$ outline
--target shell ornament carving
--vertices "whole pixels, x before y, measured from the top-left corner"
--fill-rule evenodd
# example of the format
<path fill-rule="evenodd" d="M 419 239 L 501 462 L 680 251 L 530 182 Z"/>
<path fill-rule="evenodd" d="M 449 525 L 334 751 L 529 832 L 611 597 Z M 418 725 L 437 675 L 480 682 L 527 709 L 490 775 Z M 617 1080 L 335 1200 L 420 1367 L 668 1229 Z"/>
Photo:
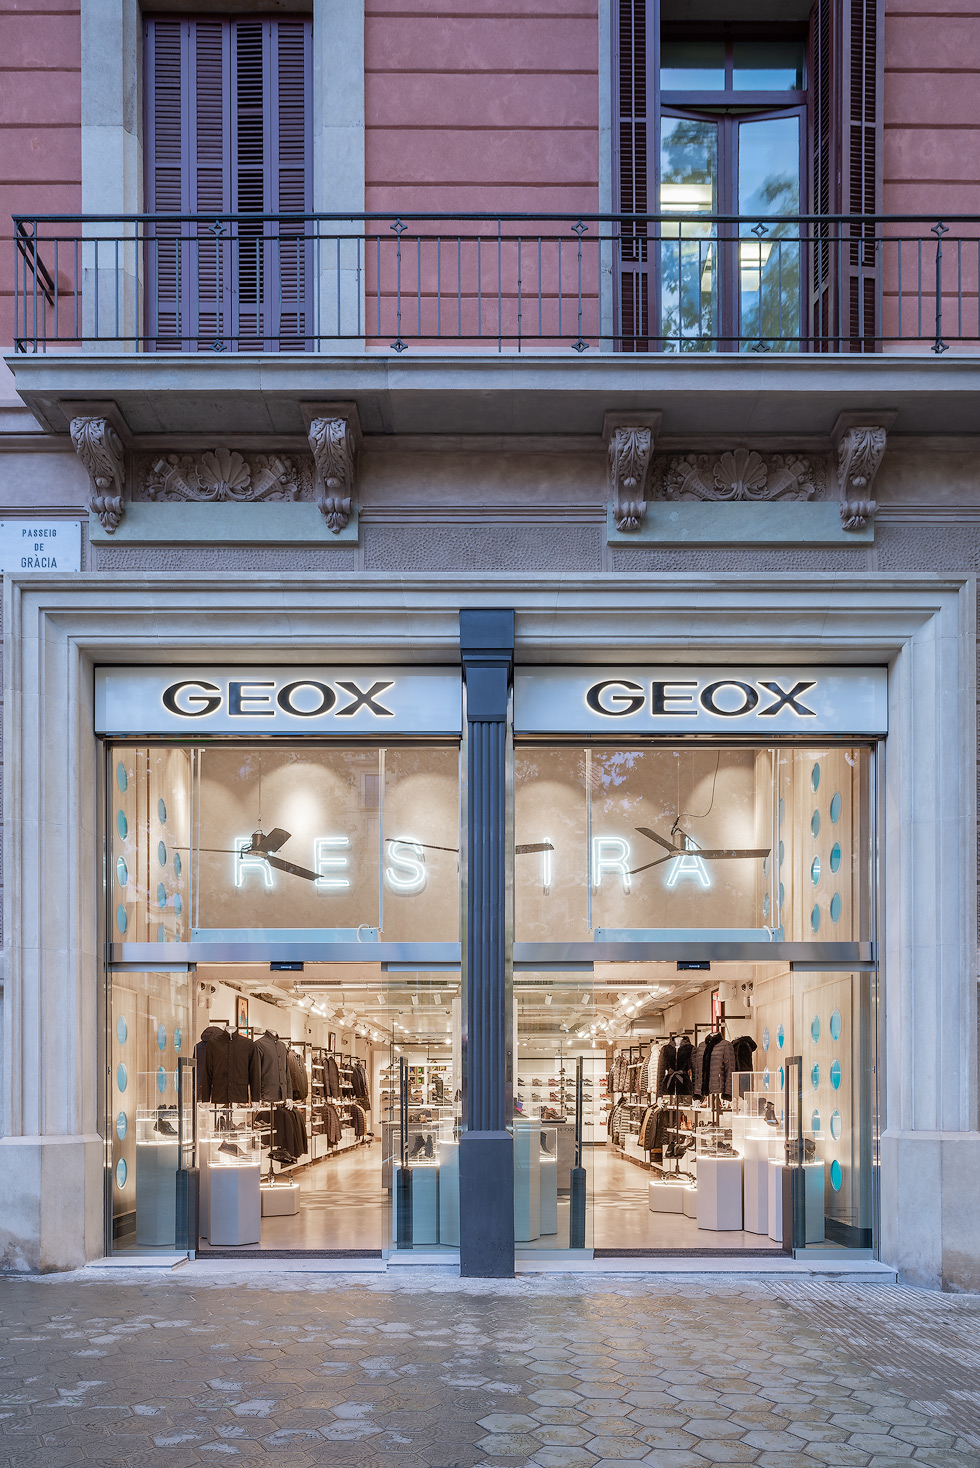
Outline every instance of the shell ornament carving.
<path fill-rule="evenodd" d="M 691 454 L 669 461 L 663 492 L 667 500 L 694 500 L 720 502 L 806 501 L 812 499 L 816 492 L 813 470 L 809 460 L 791 455 L 776 454 L 764 459 L 757 451 L 738 447 L 718 455 Z"/>
<path fill-rule="evenodd" d="M 236 450 L 220 448 L 204 452 L 201 456 L 171 454 L 156 460 L 144 468 L 140 483 L 140 497 L 153 501 L 201 503 L 244 503 L 268 501 L 292 501 L 312 497 L 312 477 L 308 468 L 298 465 L 291 457 L 272 455 L 245 456 Z"/>

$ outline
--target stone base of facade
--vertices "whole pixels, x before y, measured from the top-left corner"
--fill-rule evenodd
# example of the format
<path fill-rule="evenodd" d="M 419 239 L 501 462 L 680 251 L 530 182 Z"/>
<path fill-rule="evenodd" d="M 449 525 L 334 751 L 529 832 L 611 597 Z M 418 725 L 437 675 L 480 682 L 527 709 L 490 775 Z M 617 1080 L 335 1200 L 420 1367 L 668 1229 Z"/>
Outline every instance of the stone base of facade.
<path fill-rule="evenodd" d="M 513 1139 L 508 1131 L 467 1131 L 460 1138 L 460 1272 L 463 1277 L 512 1278 L 515 1270 L 514 1217 L 514 1168 Z"/>
<path fill-rule="evenodd" d="M 104 1254 L 104 1140 L 98 1135 L 40 1137 L 0 1137 L 0 1174 L 3 1178 L 4 1207 L 0 1216 L 0 1269 L 16 1272 L 49 1272 L 79 1267 Z"/>
<path fill-rule="evenodd" d="M 902 1279 L 909 1283 L 949 1291 L 980 1292 L 980 1252 L 977 1217 L 980 1204 L 980 1132 L 905 1132 L 886 1129 L 881 1139 L 881 1260 L 897 1268 Z"/>

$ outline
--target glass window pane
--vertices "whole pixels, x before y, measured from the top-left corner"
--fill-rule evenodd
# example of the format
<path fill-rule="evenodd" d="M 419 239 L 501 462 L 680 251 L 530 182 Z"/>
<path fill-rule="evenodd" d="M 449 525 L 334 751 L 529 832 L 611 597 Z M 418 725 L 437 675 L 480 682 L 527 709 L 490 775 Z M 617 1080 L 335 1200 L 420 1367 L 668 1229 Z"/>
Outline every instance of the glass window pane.
<path fill-rule="evenodd" d="M 661 330 L 668 350 L 710 350 L 716 331 L 716 307 L 718 284 L 717 255 L 714 225 L 695 219 L 661 226 Z M 713 122 L 667 117 L 662 120 L 660 209 L 663 213 L 711 214 L 717 211 L 718 149 L 717 125 Z"/>
<path fill-rule="evenodd" d="M 799 226 L 787 221 L 761 226 L 761 221 L 774 215 L 797 214 L 800 207 L 800 120 L 797 116 L 742 122 L 738 130 L 738 213 L 758 218 L 761 227 L 743 224 L 739 245 L 740 321 L 743 348 L 763 344 L 768 350 L 797 350 L 801 327 Z"/>
<path fill-rule="evenodd" d="M 663 90 L 706 91 L 723 90 L 725 86 L 725 42 L 679 41 L 664 41 L 661 47 L 661 86 Z"/>
<path fill-rule="evenodd" d="M 733 43 L 733 86 L 738 91 L 772 91 L 803 90 L 804 47 L 802 42 L 741 41 Z"/>

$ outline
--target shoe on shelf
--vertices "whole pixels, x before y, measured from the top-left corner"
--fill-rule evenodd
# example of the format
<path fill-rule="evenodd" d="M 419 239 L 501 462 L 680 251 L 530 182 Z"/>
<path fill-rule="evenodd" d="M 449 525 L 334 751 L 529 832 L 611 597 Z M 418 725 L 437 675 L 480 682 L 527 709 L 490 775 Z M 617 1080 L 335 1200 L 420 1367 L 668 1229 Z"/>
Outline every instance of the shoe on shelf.
<path fill-rule="evenodd" d="M 549 1094 L 549 1100 L 559 1102 L 560 1098 L 556 1091 L 551 1091 Z"/>
<path fill-rule="evenodd" d="M 246 1156 L 245 1152 L 234 1143 L 230 1141 L 225 1141 L 220 1144 L 218 1148 L 218 1152 L 229 1156 L 233 1156 L 237 1158 L 243 1158 Z"/>
<path fill-rule="evenodd" d="M 532 1078 L 532 1084 L 539 1086 L 543 1085 L 545 1083 L 539 1078 Z"/>
<path fill-rule="evenodd" d="M 172 1125 L 170 1121 L 163 1117 L 159 1117 L 155 1123 L 153 1130 L 158 1133 L 165 1136 L 176 1138 L 178 1135 L 177 1129 Z"/>
<path fill-rule="evenodd" d="M 541 1097 L 539 1092 L 532 1092 L 531 1097 L 531 1101 L 540 1101 Z"/>
<path fill-rule="evenodd" d="M 426 1137 L 424 1147 L 424 1153 L 425 1157 L 431 1159 L 434 1154 L 433 1139 L 431 1135 Z"/>

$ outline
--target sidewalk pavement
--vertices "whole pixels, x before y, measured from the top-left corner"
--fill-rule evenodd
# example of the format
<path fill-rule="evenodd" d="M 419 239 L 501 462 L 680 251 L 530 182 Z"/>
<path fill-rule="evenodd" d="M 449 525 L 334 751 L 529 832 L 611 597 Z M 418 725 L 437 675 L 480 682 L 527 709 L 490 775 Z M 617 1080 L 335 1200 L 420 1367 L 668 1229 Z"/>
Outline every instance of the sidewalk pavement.
<path fill-rule="evenodd" d="M 14 1468 L 112 1468 L 261 1463 L 286 1468 L 588 1468 L 706 1468 L 713 1464 L 757 1464 L 761 1468 L 914 1468 L 977 1468 L 980 1463 L 980 1297 L 935 1294 L 896 1285 L 722 1277 L 536 1276 L 501 1282 L 460 1280 L 438 1270 L 405 1270 L 396 1275 L 291 1273 L 189 1264 L 173 1273 L 92 1269 L 58 1277 L 0 1277 L 0 1466 Z"/>

